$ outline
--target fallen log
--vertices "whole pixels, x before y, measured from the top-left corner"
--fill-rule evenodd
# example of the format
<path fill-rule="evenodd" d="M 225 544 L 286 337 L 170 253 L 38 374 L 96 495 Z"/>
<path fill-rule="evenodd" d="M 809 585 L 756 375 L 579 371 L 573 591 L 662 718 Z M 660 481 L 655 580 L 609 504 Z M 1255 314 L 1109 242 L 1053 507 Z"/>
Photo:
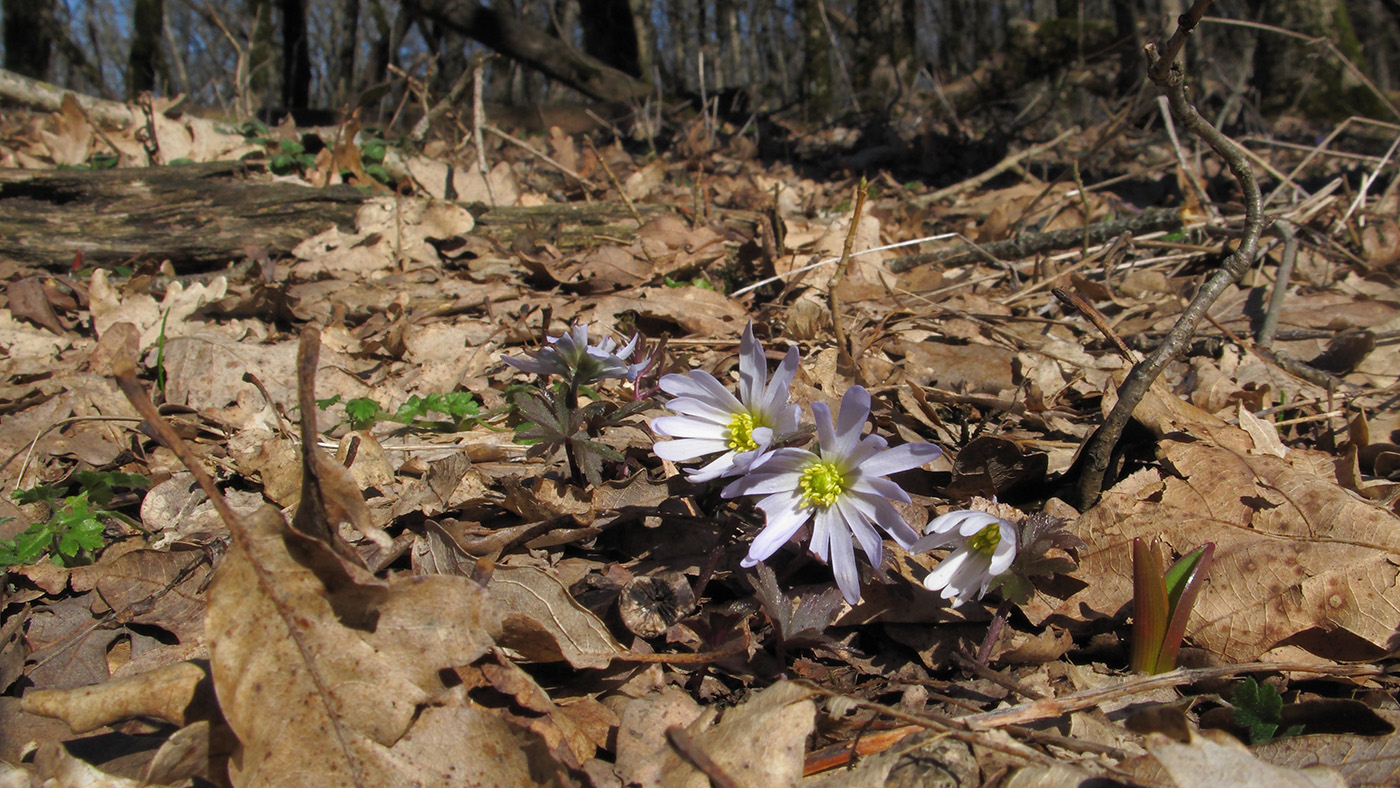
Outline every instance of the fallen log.
<path fill-rule="evenodd" d="M 181 274 L 205 272 L 254 255 L 285 256 L 303 240 L 334 226 L 353 232 L 356 212 L 368 196 L 356 187 L 341 185 L 319 188 L 272 180 L 254 164 L 224 162 L 163 167 L 102 170 L 0 170 L 0 257 L 54 270 L 66 270 L 80 251 L 86 264 L 114 264 L 140 259 L 169 260 Z M 631 239 L 638 226 L 629 209 L 617 202 L 552 204 L 534 207 L 472 208 L 478 222 L 473 234 L 489 237 L 508 250 L 522 233 L 546 240 L 564 252 L 606 244 L 608 239 Z M 636 207 L 643 220 L 671 211 L 666 205 L 640 205 Z M 735 216 L 734 224 L 745 225 L 744 217 Z"/>

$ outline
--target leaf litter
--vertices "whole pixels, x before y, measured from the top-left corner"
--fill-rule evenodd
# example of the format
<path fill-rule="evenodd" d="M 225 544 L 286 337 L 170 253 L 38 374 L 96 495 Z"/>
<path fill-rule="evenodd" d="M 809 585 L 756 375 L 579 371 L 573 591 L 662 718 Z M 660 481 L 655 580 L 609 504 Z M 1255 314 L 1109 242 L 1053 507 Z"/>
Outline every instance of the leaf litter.
<path fill-rule="evenodd" d="M 1400 437 L 1391 397 L 1397 374 L 1394 229 L 1380 196 L 1356 218 L 1335 196 L 1287 210 L 1322 239 L 1333 226 L 1354 228 L 1355 248 L 1304 244 L 1272 349 L 1248 339 L 1284 249 L 1268 245 L 1254 277 L 1226 292 L 1197 342 L 1140 406 L 1103 500 L 1081 512 L 1065 503 L 1080 447 L 1112 406 L 1131 354 L 1149 348 L 1171 324 L 1211 252 L 1201 228 L 1010 260 L 912 266 L 909 254 L 956 250 L 956 239 L 856 256 L 830 277 L 847 238 L 859 252 L 953 227 L 978 244 L 1097 223 L 1113 215 L 1115 201 L 1033 181 L 931 202 L 882 177 L 852 233 L 850 178 L 815 179 L 691 140 L 687 159 L 584 146 L 555 128 L 548 144 L 584 181 L 497 142 L 487 177 L 440 147 L 384 159 L 412 196 L 367 196 L 353 220 L 281 250 L 231 250 L 250 267 L 191 275 L 160 262 L 107 260 L 76 278 L 6 263 L 0 434 L 6 491 L 64 482 L 76 472 L 143 473 L 153 485 L 118 501 L 89 564 L 8 566 L 0 637 L 0 759 L 14 780 L 163 785 L 761 785 L 914 785 L 938 772 L 957 785 L 1072 785 L 1093 777 L 1140 785 L 1202 785 L 1225 773 L 1268 785 L 1388 785 L 1400 774 L 1390 662 L 1400 625 L 1396 532 Z M 764 516 L 746 502 L 726 502 L 653 454 L 646 418 L 607 422 L 661 374 L 705 369 L 727 385 L 736 377 L 739 335 L 753 318 L 773 368 L 791 345 L 803 351 L 793 400 L 835 408 L 852 385 L 869 389 L 877 434 L 943 447 L 945 457 L 894 478 L 912 499 L 896 508 L 915 529 L 981 495 L 1066 520 L 1071 535 L 1024 602 L 951 607 L 920 584 L 944 554 L 912 554 L 886 539 L 882 567 L 862 566 L 860 602 L 845 603 L 825 566 L 794 542 L 750 571 L 739 565 Z M 551 395 L 591 438 L 547 454 L 515 441 L 520 424 L 559 414 L 518 405 L 516 386 L 530 378 L 503 365 L 576 324 L 624 343 L 635 332 L 666 341 L 663 368 L 632 382 L 599 384 L 583 409 Z M 1173 558 L 1211 541 L 1215 561 L 1188 623 L 1180 670 L 1148 678 L 1126 673 L 1132 602 L 1131 542 L 1156 536 Z M 1321 724 L 1249 749 L 1213 724 L 1246 675 L 1282 689 L 1281 715 L 1312 700 L 1362 703 L 1380 723 L 1343 730 Z M 37 169 L 86 162 L 98 143 L 84 114 L 69 106 L 5 137 L 7 160 Z M 167 159 L 267 158 L 267 148 L 200 119 L 157 112 L 156 138 Z M 455 392 L 471 392 L 481 419 L 435 415 L 351 425 L 346 404 L 363 397 L 385 414 Z M 605 160 L 636 210 L 578 227 L 561 206 L 606 205 L 615 195 L 599 171 Z M 1130 347 L 1115 350 L 1085 317 L 1051 297 L 1052 287 L 1074 289 L 1104 312 Z M 314 162 L 302 182 L 372 181 L 347 148 Z M 135 412 L 108 375 L 115 365 L 162 403 L 161 414 Z M 5 501 L 0 540 L 53 513 Z M 124 166 L 148 166 L 143 146 L 111 130 Z M 1309 360 L 1321 376 L 1297 377 L 1278 355 Z M 1066 159 L 1089 149 L 1088 131 L 1056 149 Z M 591 452 L 584 479 L 569 473 L 573 450 Z M 1157 168 L 1176 174 L 1176 156 L 1159 144 Z M 750 295 L 725 294 L 778 275 Z"/>

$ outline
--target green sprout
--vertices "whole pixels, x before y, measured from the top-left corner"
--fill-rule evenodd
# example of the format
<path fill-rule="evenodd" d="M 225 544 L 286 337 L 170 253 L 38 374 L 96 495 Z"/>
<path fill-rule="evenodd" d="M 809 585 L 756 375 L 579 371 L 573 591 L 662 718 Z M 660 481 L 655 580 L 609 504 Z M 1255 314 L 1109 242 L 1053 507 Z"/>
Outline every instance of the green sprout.
<path fill-rule="evenodd" d="M 66 494 L 72 487 L 44 484 L 14 492 L 11 497 L 19 504 L 43 503 L 48 505 L 50 516 L 46 521 L 36 522 L 10 540 L 0 540 L 0 566 L 31 564 L 47 554 L 52 562 L 61 567 L 89 563 L 105 544 L 105 521 L 115 519 L 131 522 L 126 516 L 107 508 L 116 495 L 116 488 L 143 488 L 150 485 L 144 476 L 115 472 L 82 471 L 71 477 L 82 489 L 75 494 Z"/>
<path fill-rule="evenodd" d="M 1275 739 L 1299 735 L 1304 731 L 1300 723 L 1279 730 L 1282 723 L 1282 699 L 1277 689 L 1269 684 L 1259 684 L 1251 677 L 1246 677 L 1235 685 L 1231 699 L 1233 710 L 1233 722 L 1248 731 L 1249 743 L 1253 745 L 1266 743 Z"/>
<path fill-rule="evenodd" d="M 470 392 L 430 393 L 426 398 L 414 394 L 394 412 L 387 411 L 379 401 L 368 397 L 353 398 L 345 402 L 346 419 L 352 430 L 366 430 L 381 422 L 392 422 L 424 430 L 437 430 L 462 431 L 480 423 L 485 414 L 481 413 L 479 404 Z M 341 402 L 340 395 L 317 400 L 318 407 L 323 410 Z M 427 418 L 433 413 L 447 416 L 448 422 Z"/>
<path fill-rule="evenodd" d="M 1133 671 L 1151 674 L 1167 672 L 1174 668 L 1190 613 L 1213 558 L 1214 543 L 1206 543 L 1184 556 L 1164 572 L 1159 541 L 1134 538 L 1133 543 L 1134 590 L 1134 615 L 1131 666 Z"/>
<path fill-rule="evenodd" d="M 307 152 L 304 146 L 300 142 L 293 140 L 281 140 L 278 152 L 271 157 L 268 166 L 270 171 L 278 175 L 286 175 L 303 172 L 315 165 L 315 156 Z"/>

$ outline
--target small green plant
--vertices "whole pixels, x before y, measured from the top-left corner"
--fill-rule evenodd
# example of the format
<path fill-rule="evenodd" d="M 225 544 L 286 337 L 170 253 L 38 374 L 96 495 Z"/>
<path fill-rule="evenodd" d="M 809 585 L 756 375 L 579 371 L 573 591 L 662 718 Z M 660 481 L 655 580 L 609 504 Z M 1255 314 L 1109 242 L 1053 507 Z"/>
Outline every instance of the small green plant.
<path fill-rule="evenodd" d="M 48 520 L 34 523 L 11 540 L 0 540 L 0 566 L 31 564 L 47 554 L 52 562 L 60 566 L 90 563 L 95 553 L 105 545 L 105 521 L 114 519 L 127 520 L 125 516 L 107 508 L 115 497 L 118 488 L 140 489 L 150 485 L 144 476 L 115 472 L 82 471 L 69 478 L 77 486 L 42 484 L 12 493 L 12 499 L 21 504 L 45 503 L 51 512 Z"/>
<path fill-rule="evenodd" d="M 360 145 L 360 155 L 365 173 L 382 183 L 388 185 L 392 184 L 392 178 L 385 167 L 384 162 L 388 148 L 388 143 L 380 139 L 372 138 L 367 140 Z"/>
<path fill-rule="evenodd" d="M 1133 545 L 1134 602 L 1131 669 L 1153 675 L 1174 669 L 1187 622 L 1196 597 L 1203 584 L 1213 557 L 1214 543 L 1207 543 L 1187 554 L 1164 571 L 1159 541 L 1134 538 Z"/>
<path fill-rule="evenodd" d="M 603 461 L 622 462 L 626 459 L 620 452 L 592 438 L 601 434 L 604 428 L 614 428 L 625 424 L 627 418 L 654 406 L 650 400 L 630 401 L 618 406 L 610 402 L 596 399 L 580 407 L 563 384 L 552 389 L 542 389 L 537 393 L 520 393 L 512 401 L 529 422 L 520 426 L 516 434 L 516 442 L 531 445 L 526 457 L 549 457 L 563 447 L 577 484 L 585 480 L 594 487 L 601 485 Z"/>
<path fill-rule="evenodd" d="M 1279 730 L 1282 723 L 1282 699 L 1277 689 L 1269 684 L 1259 684 L 1253 677 L 1246 677 L 1235 685 L 1231 699 L 1233 707 L 1233 722 L 1248 731 L 1249 741 L 1252 745 L 1263 744 L 1275 739 L 1299 735 L 1303 732 L 1303 726 L 1298 723 Z"/>
<path fill-rule="evenodd" d="M 293 140 L 281 140 L 279 150 L 269 161 L 269 170 L 278 175 L 287 175 L 303 172 L 315 165 L 315 156 L 307 152 L 304 146 L 300 142 Z"/>
<path fill-rule="evenodd" d="M 419 429 L 461 431 L 480 423 L 483 417 L 479 404 L 470 392 L 430 393 L 426 398 L 414 394 L 394 412 L 387 411 L 379 401 L 368 397 L 355 398 L 345 401 L 346 421 L 353 430 L 365 430 L 380 422 L 393 422 Z M 323 410 L 341 402 L 340 395 L 316 401 L 318 406 Z M 446 422 L 428 417 L 435 413 L 448 417 Z"/>
<path fill-rule="evenodd" d="M 703 277 L 696 277 L 688 281 L 682 280 L 676 280 L 666 275 L 663 279 L 665 286 L 672 288 L 678 288 L 690 286 L 713 291 L 716 290 L 716 286 Z"/>

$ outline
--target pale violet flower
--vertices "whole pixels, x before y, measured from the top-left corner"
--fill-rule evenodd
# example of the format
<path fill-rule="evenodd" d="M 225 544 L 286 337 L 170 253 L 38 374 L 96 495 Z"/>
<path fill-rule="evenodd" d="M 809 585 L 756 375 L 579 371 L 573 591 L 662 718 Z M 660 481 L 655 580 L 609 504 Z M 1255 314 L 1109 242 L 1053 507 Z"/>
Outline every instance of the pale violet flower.
<path fill-rule="evenodd" d="M 763 462 L 775 437 L 796 431 L 799 426 L 800 406 L 787 403 L 789 388 L 797 371 L 799 355 L 796 347 L 791 347 L 770 382 L 763 348 L 755 337 L 751 321 L 743 332 L 739 350 L 739 382 L 737 398 L 714 376 L 702 370 L 663 376 L 659 382 L 660 389 L 675 397 L 666 404 L 666 408 L 679 415 L 654 418 L 650 424 L 656 433 L 674 439 L 655 443 L 654 450 L 658 457 L 675 462 L 690 460 L 719 453 L 718 457 L 699 469 L 687 469 L 689 479 L 696 483 L 743 473 Z"/>
<path fill-rule="evenodd" d="M 517 369 L 542 375 L 558 375 L 578 385 L 589 385 L 605 378 L 620 378 L 633 381 L 647 363 L 628 364 L 627 360 L 636 348 L 639 339 L 636 335 L 622 348 L 612 337 L 603 337 L 596 346 L 588 344 L 588 325 L 575 322 L 568 331 L 557 337 L 547 337 L 548 345 L 524 358 L 506 356 L 501 360 Z"/>
<path fill-rule="evenodd" d="M 938 547 L 953 545 L 957 548 L 925 578 L 924 585 L 931 591 L 937 591 L 956 606 L 985 595 L 993 581 L 1008 570 L 1016 557 L 1018 532 L 1016 526 L 1008 520 L 980 510 L 958 510 L 936 517 L 927 524 L 924 536 L 910 547 L 910 552 L 922 552 Z"/>
<path fill-rule="evenodd" d="M 910 443 L 887 450 L 887 442 L 877 435 L 860 435 L 870 413 L 871 397 L 862 386 L 853 386 L 844 394 L 835 426 L 829 408 L 822 402 L 812 404 L 819 444 L 818 451 L 787 447 L 774 451 L 764 463 L 728 485 L 721 494 L 727 498 L 743 495 L 765 495 L 756 505 L 766 513 L 766 525 L 753 542 L 742 565 L 748 568 L 768 558 L 810 520 L 813 524 L 810 550 L 820 559 L 829 562 L 844 598 L 853 605 L 860 600 L 860 582 L 854 556 L 853 536 L 874 566 L 883 564 L 882 539 L 874 526 L 878 525 L 906 549 L 919 538 L 890 501 L 910 502 L 907 492 L 885 476 L 920 466 L 937 458 L 942 450 L 928 443 Z"/>

